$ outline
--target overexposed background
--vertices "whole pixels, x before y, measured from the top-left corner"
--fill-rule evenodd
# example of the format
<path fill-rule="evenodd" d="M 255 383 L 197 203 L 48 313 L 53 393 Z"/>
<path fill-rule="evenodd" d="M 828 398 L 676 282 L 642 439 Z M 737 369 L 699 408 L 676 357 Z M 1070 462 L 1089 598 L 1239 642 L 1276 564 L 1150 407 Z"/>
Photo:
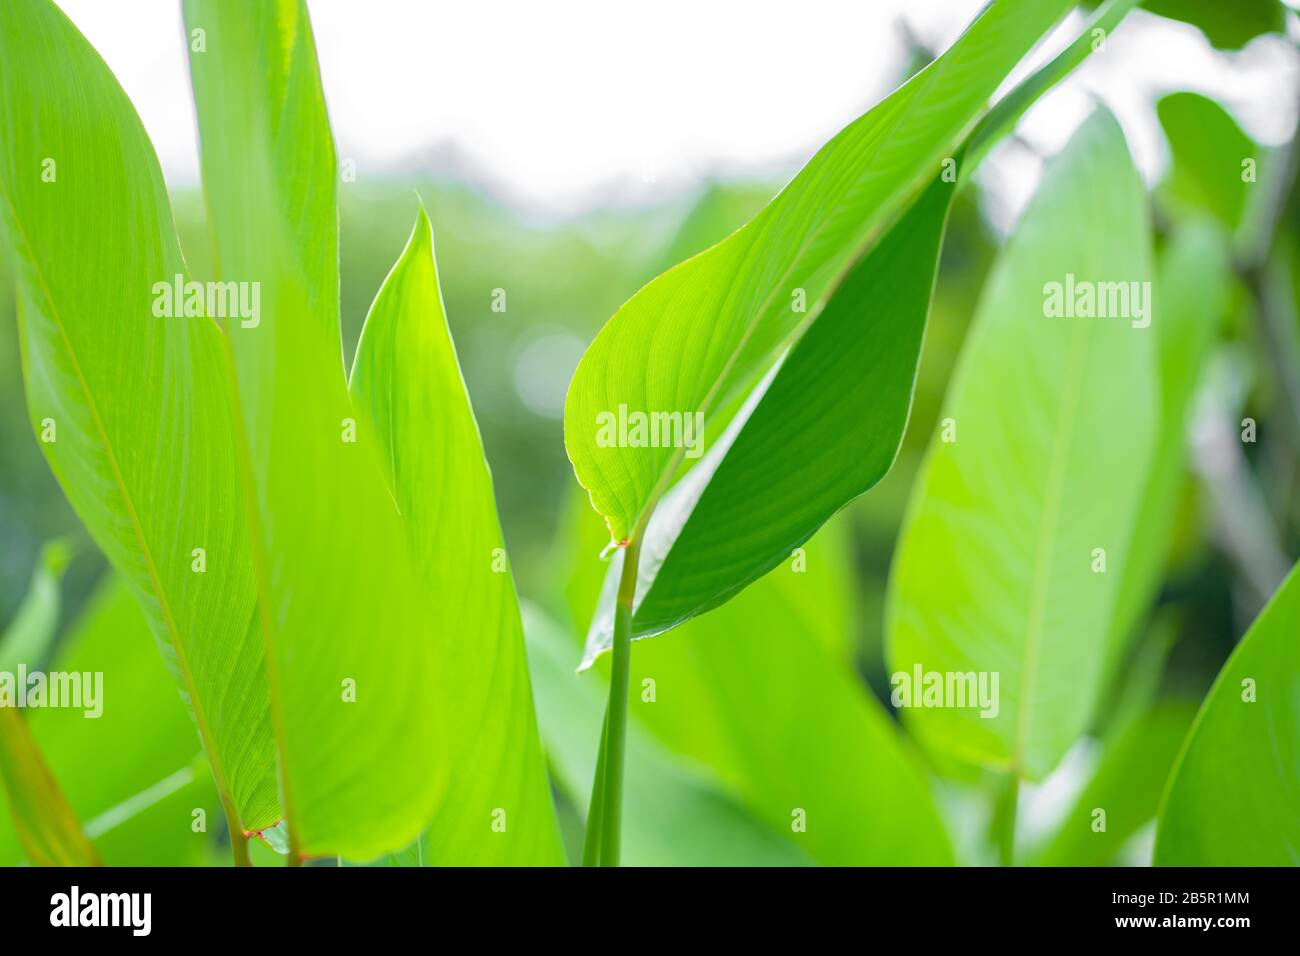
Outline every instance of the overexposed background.
<path fill-rule="evenodd" d="M 355 160 L 359 179 L 417 171 L 446 175 L 488 188 L 531 214 L 562 216 L 604 206 L 654 201 L 713 175 L 789 175 L 827 138 L 898 84 L 914 42 L 935 53 L 947 47 L 982 6 L 981 0 L 786 0 L 663 0 L 653 3 L 499 0 L 451 3 L 422 0 L 308 0 L 339 154 Z M 1190 88 L 1221 99 L 1254 137 L 1267 145 L 1283 141 L 1295 123 L 1298 68 L 1294 51 L 1278 37 L 1262 37 L 1237 54 L 1215 52 L 1195 28 L 1138 12 L 1132 12 L 1106 46 L 1024 118 L 1018 142 L 1004 147 L 982 171 L 986 212 L 994 225 L 1005 226 L 1033 190 L 1041 156 L 1058 149 L 1098 97 L 1120 117 L 1143 173 L 1153 181 L 1166 159 L 1150 103 L 1163 91 Z M 56 0 L 108 62 L 140 112 L 171 184 L 182 185 L 198 181 L 197 145 L 179 0 Z M 1077 11 L 1032 59 L 1040 63 L 1076 33 L 1083 17 Z"/>

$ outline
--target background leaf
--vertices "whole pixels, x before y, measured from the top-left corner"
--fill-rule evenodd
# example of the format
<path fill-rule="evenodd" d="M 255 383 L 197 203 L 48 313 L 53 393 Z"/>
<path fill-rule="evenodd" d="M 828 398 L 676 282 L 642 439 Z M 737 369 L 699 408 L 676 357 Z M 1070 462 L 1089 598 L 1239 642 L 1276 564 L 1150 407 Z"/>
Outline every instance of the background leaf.
<path fill-rule="evenodd" d="M 31 863 L 42 866 L 68 865 L 91 866 L 100 863 L 97 855 L 46 762 L 15 700 L 0 702 L 0 783 L 12 822 L 11 832 Z M 28 663 L 27 654 L 42 655 L 54 635 L 58 622 L 60 601 L 58 587 L 66 563 L 58 547 L 45 549 L 47 560 L 36 570 L 19 619 L 0 639 L 0 662 Z M 22 677 L 0 665 L 0 673 L 15 683 Z M 7 688 L 5 695 L 23 693 L 15 685 Z M 0 826 L 0 844 L 7 828 Z"/>
<path fill-rule="evenodd" d="M 851 586 L 851 560 L 841 525 L 834 521 L 804 547 L 797 566 L 792 559 L 726 605 L 689 622 L 663 639 L 641 643 L 632 658 L 629 703 L 631 725 L 648 727 L 667 747 L 714 773 L 725 789 L 738 795 L 752 814 L 794 843 L 815 862 L 825 865 L 951 865 L 953 853 L 924 776 L 893 724 L 852 669 L 851 642 L 855 627 Z M 575 538 L 586 551 L 602 533 L 597 516 L 581 508 L 583 528 Z M 791 830 L 796 808 L 806 813 L 806 833 Z M 645 701 L 646 681 L 653 681 L 654 702 Z M 592 574 L 589 564 L 578 563 L 577 576 Z M 572 587 L 574 596 L 591 595 L 591 588 Z M 588 611 L 579 604 L 573 614 L 580 620 Z"/>
<path fill-rule="evenodd" d="M 1046 317 L 1046 282 L 1065 282 L 1068 273 L 1089 282 L 1150 281 L 1148 228 L 1143 190 L 1114 119 L 1101 110 L 1084 124 L 1050 168 L 986 285 L 942 414 L 955 424 L 955 442 L 936 434 L 913 493 L 892 571 L 888 629 L 893 672 L 998 673 L 1000 705 L 996 718 L 984 718 L 978 708 L 907 708 L 908 724 L 927 744 L 956 756 L 1041 780 L 1086 727 L 1101 684 L 1105 646 L 1146 475 L 1158 415 L 1154 332 L 1123 319 Z M 1106 549 L 1107 573 L 1093 573 L 1096 547 Z"/>
<path fill-rule="evenodd" d="M 215 849 L 213 835 L 220 830 L 220 807 L 211 773 L 203 760 L 195 761 L 197 746 L 193 725 L 150 638 L 148 621 L 125 585 L 111 577 L 103 583 L 61 644 L 51 670 L 103 674 L 103 714 L 87 720 L 80 709 L 47 709 L 28 711 L 31 731 L 103 861 L 110 866 L 194 865 L 209 862 Z M 0 820 L 0 863 L 14 864 L 23 856 L 12 832 Z M 194 810 L 207 814 L 204 829 L 195 832 Z M 218 857 L 228 865 L 231 860 L 227 849 Z"/>
<path fill-rule="evenodd" d="M 1097 769 L 1066 815 L 1057 832 L 1034 859 L 1037 864 L 1049 866 L 1101 866 L 1116 863 L 1118 854 L 1142 827 L 1154 819 L 1172 766 L 1195 714 L 1195 705 L 1188 701 L 1164 701 L 1124 724 L 1105 745 Z M 1095 810 L 1105 810 L 1104 830 L 1095 830 Z"/>
<path fill-rule="evenodd" d="M 1300 720 L 1300 661 L 1295 642 L 1300 629 L 1300 568 L 1294 568 L 1228 660 L 1202 706 L 1175 767 L 1160 813 L 1155 854 L 1156 865 L 1245 866 L 1300 866 Z"/>
<path fill-rule="evenodd" d="M 758 866 L 807 865 L 810 861 L 798 848 L 748 813 L 739 800 L 682 759 L 674 755 L 634 720 L 628 728 L 628 759 L 622 855 L 624 866 Z M 578 808 L 585 808 L 594 771 L 606 694 L 591 680 L 577 680 L 572 669 L 574 639 L 536 607 L 525 607 L 530 664 L 536 685 L 542 733 L 556 784 Z"/>
<path fill-rule="evenodd" d="M 1223 3 L 1218 0 L 1145 0 L 1144 7 L 1154 13 L 1186 22 L 1198 27 L 1214 47 L 1231 50 L 1239 49 L 1259 34 L 1269 32 L 1285 32 L 1285 11 L 1279 0 L 1235 0 L 1231 3 Z"/>
<path fill-rule="evenodd" d="M 1251 160 L 1266 166 L 1268 159 L 1219 103 L 1195 93 L 1177 92 L 1164 97 L 1157 102 L 1157 113 L 1171 149 L 1171 165 L 1160 194 L 1180 210 L 1212 213 L 1230 230 L 1235 230 L 1243 221 L 1252 184 L 1244 179 L 1243 161 Z M 1257 168 L 1254 172 L 1257 181 L 1266 171 Z"/>
<path fill-rule="evenodd" d="M 1193 397 L 1213 345 L 1220 320 L 1226 308 L 1231 277 L 1227 239 L 1222 230 L 1204 218 L 1175 230 L 1161 254 L 1156 290 L 1158 297 L 1157 318 L 1153 325 L 1157 340 L 1160 393 L 1160 422 L 1141 505 L 1139 509 L 1114 614 L 1107 674 L 1112 674 L 1132 634 L 1152 602 L 1165 575 L 1181 491 L 1188 474 L 1187 436 Z"/>

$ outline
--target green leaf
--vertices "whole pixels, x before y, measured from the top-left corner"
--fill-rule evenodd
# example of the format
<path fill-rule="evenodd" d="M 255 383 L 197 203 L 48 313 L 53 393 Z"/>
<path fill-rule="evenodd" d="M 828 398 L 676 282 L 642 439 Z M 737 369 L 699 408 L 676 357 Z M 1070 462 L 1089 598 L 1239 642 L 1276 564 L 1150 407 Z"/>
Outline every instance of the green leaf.
<path fill-rule="evenodd" d="M 0 672 L 13 672 L 20 663 L 34 669 L 43 661 L 57 632 L 58 617 L 60 605 L 59 583 L 72 555 L 69 544 L 61 539 L 47 543 L 43 546 L 27 592 L 7 628 L 0 644 Z"/>
<path fill-rule="evenodd" d="M 1255 187 L 1246 180 L 1247 165 L 1253 166 L 1254 181 L 1258 182 L 1263 171 L 1257 168 L 1268 161 L 1259 148 L 1217 102 L 1195 93 L 1179 92 L 1162 97 L 1157 104 L 1157 114 L 1170 146 L 1173 161 L 1159 195 L 1177 211 L 1198 214 L 1209 211 L 1230 230 L 1235 230 L 1242 222 L 1248 203 L 1248 190 Z"/>
<path fill-rule="evenodd" d="M 564 859 L 534 713 L 519 609 L 496 510 L 491 477 L 444 313 L 430 225 L 422 205 L 411 238 L 377 295 L 360 336 L 350 384 L 353 397 L 378 433 L 391 469 L 388 476 L 428 592 L 439 597 L 426 606 L 426 632 L 439 636 L 439 664 L 449 681 L 439 692 L 448 697 L 451 725 L 475 730 L 459 736 L 450 791 L 429 832 L 427 860 L 432 864 L 562 864 Z M 506 830 L 500 833 L 491 826 L 499 811 Z"/>
<path fill-rule="evenodd" d="M 601 447 L 599 417 L 619 412 L 703 414 L 707 422 L 760 377 L 778 355 L 803 333 L 864 252 L 880 238 L 955 153 L 997 87 L 1025 53 L 1069 6 L 1057 0 L 1004 0 L 989 6 L 950 50 L 881 103 L 836 135 L 756 218 L 719 244 L 680 264 L 640 290 L 610 319 L 584 356 L 571 383 L 565 410 L 566 445 L 578 478 L 617 542 L 634 534 L 677 471 L 686 449 L 677 447 Z M 797 311 L 801 296 L 808 312 Z"/>
<path fill-rule="evenodd" d="M 351 404 L 342 365 L 339 325 L 335 157 L 305 3 L 297 0 L 249 4 L 188 0 L 183 8 L 190 37 L 203 30 L 204 49 L 191 42 L 190 61 L 199 124 L 203 178 L 222 282 L 257 283 L 261 308 L 256 323 L 230 316 L 224 324 L 238 385 L 249 504 L 257 525 L 255 561 L 285 809 L 295 854 L 367 860 L 408 846 L 431 820 L 446 790 L 457 737 L 466 731 L 449 721 L 440 648 L 460 635 L 428 632 L 429 596 L 419 582 L 401 521 L 383 477 L 388 458 L 380 435 Z"/>
<path fill-rule="evenodd" d="M 1285 9 L 1277 0 L 1236 0 L 1226 3 L 1221 0 L 1145 0 L 1143 6 L 1154 13 L 1189 23 L 1199 28 L 1214 47 L 1235 51 L 1260 34 L 1270 32 L 1285 33 Z"/>
<path fill-rule="evenodd" d="M 1145 194 L 1114 119 L 1099 109 L 1051 166 L 986 284 L 942 414 L 953 430 L 935 436 L 914 489 L 891 576 L 888 614 L 889 656 L 895 674 L 985 674 L 998 677 L 1000 705 L 995 718 L 974 707 L 908 707 L 904 716 L 923 742 L 966 760 L 1042 779 L 1088 724 L 1101 683 L 1105 648 L 1158 422 L 1154 332 L 1139 318 L 1048 317 L 1049 291 L 1063 292 L 1069 275 L 1088 283 L 1139 283 L 1129 311 L 1151 317 L 1148 226 Z M 1105 572 L 1097 573 L 1099 549 L 1104 549 Z"/>
<path fill-rule="evenodd" d="M 7 664 L 0 666 L 0 685 L 4 699 L 0 699 L 0 782 L 13 823 L 13 831 L 28 860 L 39 866 L 74 865 L 98 865 L 100 860 L 48 766 L 15 698 L 17 682 L 26 676 L 9 671 Z M 66 562 L 61 546 L 45 547 L 41 564 L 37 567 L 17 621 L 0 638 L 0 662 L 14 658 L 21 663 L 27 660 L 20 655 L 34 649 L 41 653 L 51 644 L 58 625 L 60 602 L 58 588 Z"/>
<path fill-rule="evenodd" d="M 1090 781 L 1074 803 L 1055 834 L 1033 862 L 1048 866 L 1102 866 L 1114 863 L 1127 841 L 1155 817 L 1173 763 L 1196 712 L 1193 704 L 1182 701 L 1165 701 L 1154 706 L 1151 711 L 1127 722 L 1105 746 L 1099 764 Z M 1104 829 L 1096 830 L 1098 809 L 1105 811 Z"/>
<path fill-rule="evenodd" d="M 61 645 L 51 668 L 66 673 L 103 674 L 102 715 L 88 720 L 80 709 L 45 709 L 29 711 L 31 731 L 72 806 L 107 866 L 190 865 L 209 856 L 216 820 L 208 820 L 207 832 L 193 832 L 192 810 L 202 807 L 209 816 L 221 814 L 212 777 L 204 763 L 191 767 L 197 746 L 194 725 L 177 693 L 151 639 L 148 621 L 129 590 L 116 575 L 101 584 Z M 14 864 L 22 854 L 0 820 L 0 864 Z"/>
<path fill-rule="evenodd" d="M 723 603 L 783 561 L 843 505 L 881 480 L 895 459 L 907 420 L 944 225 L 955 184 L 939 179 L 853 270 L 807 334 L 795 345 L 768 384 L 761 386 L 702 460 L 668 493 L 648 524 L 642 553 L 632 634 L 637 638 L 659 633 Z M 620 551 L 609 568 L 607 597 L 589 633 L 584 666 L 612 644 L 614 586 L 623 564 Z"/>
<path fill-rule="evenodd" d="M 21 712 L 14 707 L 0 707 L 0 779 L 17 834 L 27 859 L 38 866 L 99 866 L 98 856 L 46 764 Z"/>
<path fill-rule="evenodd" d="M 1154 324 L 1157 340 L 1160 393 L 1160 424 L 1113 619 L 1111 657 L 1106 672 L 1112 674 L 1129 639 L 1157 593 L 1163 577 L 1181 489 L 1187 477 L 1187 427 L 1192 400 L 1226 306 L 1231 277 L 1227 238 L 1213 223 L 1202 219 L 1176 229 L 1161 255 L 1157 285 L 1158 317 Z"/>
<path fill-rule="evenodd" d="M 1295 567 L 1223 667 L 1201 707 L 1176 766 L 1160 812 L 1155 853 L 1156 865 L 1243 866 L 1300 865 L 1300 715 L 1300 661 L 1295 640 L 1300 630 L 1300 566 Z"/>
<path fill-rule="evenodd" d="M 58 9 L 46 0 L 16 0 L 5 5 L 5 27 L 0 33 L 0 214 L 15 266 L 26 391 L 31 421 L 54 473 L 90 533 L 145 607 L 151 627 L 191 706 L 235 825 L 253 829 L 279 817 L 269 707 L 260 639 L 252 627 L 255 592 L 231 426 L 233 418 L 220 329 L 206 318 L 156 317 L 154 286 L 186 274 L 157 160 L 136 113 L 104 63 Z M 203 574 L 193 570 L 199 548 L 207 556 Z"/>
<path fill-rule="evenodd" d="M 632 721 L 628 733 L 629 754 L 623 830 L 623 863 L 632 866 L 758 866 L 807 865 L 811 860 L 797 847 L 748 813 L 736 797 L 666 749 L 645 728 Z M 538 609 L 524 606 L 530 665 L 537 692 L 542 735 L 557 785 L 579 809 L 585 807 L 595 766 L 606 694 L 593 680 L 576 678 L 572 669 L 573 639 Z"/>

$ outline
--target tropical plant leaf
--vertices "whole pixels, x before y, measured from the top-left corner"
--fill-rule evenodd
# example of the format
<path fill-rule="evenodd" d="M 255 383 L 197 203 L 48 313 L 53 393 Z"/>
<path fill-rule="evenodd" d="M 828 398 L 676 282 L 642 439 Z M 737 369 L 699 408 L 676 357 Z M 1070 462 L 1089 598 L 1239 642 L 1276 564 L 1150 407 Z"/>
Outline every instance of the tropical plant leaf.
<path fill-rule="evenodd" d="M 1056 0 L 1008 0 L 990 5 L 948 52 L 831 140 L 755 219 L 714 247 L 686 261 L 645 286 L 612 317 L 585 354 L 570 385 L 565 412 L 566 446 L 579 480 L 616 541 L 628 538 L 671 481 L 685 455 L 683 447 L 601 447 L 599 425 L 622 406 L 631 412 L 714 416 L 733 396 L 754 383 L 782 350 L 807 329 L 823 304 L 867 248 L 877 241 L 951 158 L 1003 78 L 1068 6 Z"/>
<path fill-rule="evenodd" d="M 1224 666 L 1201 707 L 1174 770 L 1159 815 L 1155 855 L 1156 865 L 1243 866 L 1300 866 L 1300 721 L 1300 658 L 1295 643 L 1300 630 L 1300 568 L 1296 566 L 1270 601 Z"/>
<path fill-rule="evenodd" d="M 736 797 L 667 749 L 634 720 L 628 728 L 628 779 L 623 834 L 623 863 L 633 866 L 763 866 L 808 865 L 811 861 L 798 847 L 752 816 Z M 581 811 L 585 807 L 595 766 L 605 692 L 590 680 L 576 680 L 571 666 L 575 640 L 539 609 L 525 605 L 525 615 L 530 664 L 537 691 L 539 715 L 545 746 L 557 785 Z"/>
<path fill-rule="evenodd" d="M 1172 161 L 1160 194 L 1168 204 L 1181 211 L 1196 214 L 1208 211 L 1230 230 L 1235 230 L 1242 222 L 1248 206 L 1249 174 L 1256 182 L 1265 173 L 1268 159 L 1228 113 L 1215 101 L 1195 93 L 1179 92 L 1162 97 L 1157 104 L 1157 114 L 1170 146 Z"/>
<path fill-rule="evenodd" d="M 28 860 L 38 866 L 99 866 L 99 858 L 44 760 L 21 712 L 16 707 L 0 707 L 0 778 L 19 841 Z"/>
<path fill-rule="evenodd" d="M 765 386 L 761 385 L 704 458 L 667 495 L 651 519 L 643 544 L 632 633 L 635 638 L 660 633 L 720 604 L 781 563 L 843 505 L 881 480 L 895 459 L 907 419 L 944 226 L 955 183 L 938 179 L 887 235 L 853 270 L 807 334 L 795 345 Z M 623 560 L 621 550 L 611 562 L 605 599 L 589 633 L 584 666 L 612 645 L 613 599 Z"/>
<path fill-rule="evenodd" d="M 44 709 L 29 712 L 31 731 L 104 862 L 109 866 L 184 865 L 208 859 L 216 821 L 206 821 L 205 831 L 194 831 L 193 810 L 202 809 L 209 815 L 221 813 L 211 773 L 203 763 L 194 764 L 196 743 L 193 723 L 171 685 L 165 665 L 154 648 L 145 615 L 122 580 L 115 575 L 101 583 L 61 644 L 50 668 L 64 673 L 103 674 L 101 716 L 87 720 L 80 709 Z M 20 851 L 0 823 L 0 864 L 16 862 Z"/>
<path fill-rule="evenodd" d="M 383 480 L 385 454 L 381 438 L 352 408 L 342 367 L 338 307 L 336 164 L 306 6 L 301 0 L 248 4 L 187 0 L 184 9 L 200 135 L 203 178 L 221 280 L 259 289 L 261 315 L 227 317 L 225 328 L 239 392 L 249 504 L 256 521 L 256 565 L 285 811 L 295 854 L 368 860 L 410 845 L 432 818 L 444 792 L 459 729 L 447 720 L 438 662 L 439 644 L 452 635 L 429 636 L 426 609 L 431 597 L 420 587 L 397 510 Z"/>
<path fill-rule="evenodd" d="M 1035 864 L 1050 866 L 1102 866 L 1114 863 L 1127 842 L 1154 819 L 1172 767 L 1195 713 L 1195 705 L 1185 701 L 1162 701 L 1146 713 L 1126 723 L 1105 746 L 1097 769 L 1053 836 L 1034 859 Z M 1097 810 L 1105 811 L 1104 824 L 1099 830 Z"/>
<path fill-rule="evenodd" d="M 42 866 L 71 865 L 99 865 L 98 856 L 50 769 L 15 699 L 0 699 L 0 783 L 12 818 L 14 835 L 29 862 Z M 26 654 L 34 652 L 41 656 L 54 638 L 59 619 L 60 599 L 58 589 L 67 558 L 61 547 L 47 547 L 35 571 L 19 616 L 0 640 L 0 661 L 27 661 Z M 5 678 L 4 698 L 17 694 L 16 675 L 6 665 L 0 667 L 0 677 Z M 4 844 L 5 827 L 0 825 L 0 849 Z"/>
<path fill-rule="evenodd" d="M 27 591 L 6 630 L 0 645 L 0 672 L 12 672 L 20 663 L 32 669 L 43 661 L 56 634 L 61 600 L 58 591 L 60 581 L 72 555 L 70 545 L 62 539 L 45 543 L 42 548 Z"/>
<path fill-rule="evenodd" d="M 88 530 L 140 600 L 193 713 L 235 827 L 255 828 L 279 817 L 269 709 L 261 643 L 252 623 L 255 597 L 220 330 L 210 319 L 157 316 L 154 286 L 186 275 L 155 153 L 135 112 L 103 61 L 49 0 L 15 0 L 0 16 L 0 213 L 17 274 L 18 304 L 29 415 L 51 467 Z"/>
<path fill-rule="evenodd" d="M 432 864 L 563 864 L 564 857 L 536 724 L 518 605 L 495 505 L 491 477 L 444 313 L 429 221 L 421 205 L 411 238 L 377 295 L 360 336 L 350 382 L 353 399 L 377 431 L 392 469 L 388 475 L 428 592 L 441 596 L 426 607 L 426 631 L 436 639 L 452 726 L 475 729 L 461 736 L 450 791 L 428 834 L 425 860 Z M 493 829 L 494 813 L 505 830 Z"/>
<path fill-rule="evenodd" d="M 1219 0 L 1144 0 L 1143 6 L 1154 13 L 1186 22 L 1199 28 L 1213 46 L 1230 50 L 1240 49 L 1257 36 L 1269 32 L 1285 33 L 1285 8 L 1276 0 L 1234 0 L 1230 3 L 1224 3 Z"/>
<path fill-rule="evenodd" d="M 1055 160 L 987 282 L 950 389 L 944 416 L 949 435 L 936 434 L 913 492 L 891 575 L 888 618 L 890 668 L 897 673 L 998 675 L 1000 706 L 994 718 L 973 707 L 908 708 L 904 717 L 925 743 L 959 757 L 1041 780 L 1087 725 L 1101 684 L 1105 649 L 1158 422 L 1154 332 L 1140 326 L 1151 314 L 1148 224 L 1143 189 L 1114 118 L 1099 109 Z M 1048 317 L 1051 282 L 1062 298 L 1072 275 L 1087 283 L 1130 283 L 1129 311 L 1145 299 L 1145 319 Z"/>

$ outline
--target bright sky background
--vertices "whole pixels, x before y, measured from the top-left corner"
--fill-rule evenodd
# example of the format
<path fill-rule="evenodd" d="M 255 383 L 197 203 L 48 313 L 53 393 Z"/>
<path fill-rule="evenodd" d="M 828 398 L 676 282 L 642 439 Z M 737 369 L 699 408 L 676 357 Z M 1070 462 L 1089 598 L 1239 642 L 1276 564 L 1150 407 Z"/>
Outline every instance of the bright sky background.
<path fill-rule="evenodd" d="M 785 0 L 661 0 L 648 4 L 589 0 L 436 2 L 416 0 L 309 0 L 330 113 L 341 156 L 355 159 L 359 179 L 417 168 L 450 173 L 487 184 L 534 211 L 568 214 L 602 203 L 643 201 L 675 192 L 711 173 L 791 173 L 827 138 L 895 86 L 903 64 L 904 28 L 933 49 L 946 48 L 982 5 L 981 0 Z M 1034 188 L 1040 157 L 1057 150 L 1099 97 L 1123 122 L 1138 163 L 1150 180 L 1164 163 L 1164 148 L 1149 104 L 1154 94 L 1187 87 L 1221 98 L 1254 136 L 1268 143 L 1285 139 L 1295 121 L 1300 68 L 1286 43 L 1265 39 L 1232 56 L 1215 53 L 1195 29 L 1134 12 L 1100 53 L 1031 112 L 1020 129 L 1023 144 L 1002 149 L 984 173 L 994 220 L 1009 220 Z M 140 112 L 172 185 L 198 181 L 198 159 L 179 0 L 56 0 L 108 62 Z M 1037 52 L 1040 61 L 1065 42 L 1068 28 Z"/>

